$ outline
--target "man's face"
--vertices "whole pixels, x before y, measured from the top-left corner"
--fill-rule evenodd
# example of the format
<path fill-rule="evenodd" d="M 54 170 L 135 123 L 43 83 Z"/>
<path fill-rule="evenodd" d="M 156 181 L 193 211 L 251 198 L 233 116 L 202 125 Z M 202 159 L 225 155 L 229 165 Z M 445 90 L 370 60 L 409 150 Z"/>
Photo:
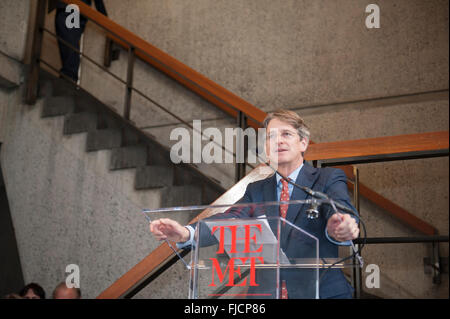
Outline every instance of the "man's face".
<path fill-rule="evenodd" d="M 280 166 L 287 166 L 300 164 L 303 160 L 302 152 L 306 151 L 308 144 L 307 139 L 301 139 L 296 129 L 292 125 L 275 118 L 268 123 L 266 134 L 267 134 L 266 145 L 266 150 L 271 163 Z"/>

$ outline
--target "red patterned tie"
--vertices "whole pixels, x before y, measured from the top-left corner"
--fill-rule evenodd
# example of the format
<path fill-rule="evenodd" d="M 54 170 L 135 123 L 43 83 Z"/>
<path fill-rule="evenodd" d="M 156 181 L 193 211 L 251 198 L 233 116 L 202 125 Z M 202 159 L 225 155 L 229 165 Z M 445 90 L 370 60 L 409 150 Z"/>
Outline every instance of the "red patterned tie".
<path fill-rule="evenodd" d="M 281 178 L 282 186 L 282 193 L 281 191 L 280 201 L 289 201 L 289 194 L 288 183 L 286 180 L 282 179 Z M 286 219 L 286 216 L 289 204 L 280 204 L 280 208 L 279 206 L 280 212 L 280 216 L 285 219 Z"/>
<path fill-rule="evenodd" d="M 288 294 L 286 285 L 286 281 L 284 280 L 282 280 L 281 295 L 281 299 L 288 299 Z"/>
<path fill-rule="evenodd" d="M 282 185 L 282 190 L 280 198 L 280 201 L 289 201 L 289 192 L 288 183 L 285 179 L 281 179 Z M 286 284 L 286 283 L 283 279 L 281 287 L 281 299 L 288 299 L 288 294 Z M 287 209 L 288 211 L 288 204 L 280 204 L 280 217 L 286 219 Z"/>

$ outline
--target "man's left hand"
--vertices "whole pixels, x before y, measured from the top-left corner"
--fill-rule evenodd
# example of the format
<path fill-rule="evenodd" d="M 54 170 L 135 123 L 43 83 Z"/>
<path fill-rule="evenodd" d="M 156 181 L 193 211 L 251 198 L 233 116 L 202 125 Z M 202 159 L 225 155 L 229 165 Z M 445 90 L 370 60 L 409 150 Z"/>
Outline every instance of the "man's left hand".
<path fill-rule="evenodd" d="M 335 213 L 328 219 L 327 226 L 327 231 L 329 235 L 338 241 L 345 241 L 352 240 L 357 238 L 359 234 L 359 229 L 356 220 L 348 214 Z"/>

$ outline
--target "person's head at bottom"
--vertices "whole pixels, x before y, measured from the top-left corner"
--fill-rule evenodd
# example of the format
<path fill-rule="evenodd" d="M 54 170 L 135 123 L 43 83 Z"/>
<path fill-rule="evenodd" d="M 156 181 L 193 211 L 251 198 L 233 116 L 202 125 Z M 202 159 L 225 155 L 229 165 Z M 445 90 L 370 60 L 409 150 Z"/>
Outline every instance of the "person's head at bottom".
<path fill-rule="evenodd" d="M 19 296 L 25 299 L 45 299 L 45 292 L 44 290 L 39 284 L 35 283 L 31 283 L 27 285 L 20 291 Z"/>
<path fill-rule="evenodd" d="M 71 288 L 67 286 L 65 282 L 61 282 L 61 283 L 57 285 L 53 292 L 53 299 L 81 299 L 81 290 L 78 288 Z"/>

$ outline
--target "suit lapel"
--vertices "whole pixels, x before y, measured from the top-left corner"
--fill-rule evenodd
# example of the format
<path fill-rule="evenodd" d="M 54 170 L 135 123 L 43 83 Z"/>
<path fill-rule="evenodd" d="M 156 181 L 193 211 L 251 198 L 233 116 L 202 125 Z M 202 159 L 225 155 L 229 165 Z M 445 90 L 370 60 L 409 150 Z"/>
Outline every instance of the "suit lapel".
<path fill-rule="evenodd" d="M 278 202 L 277 195 L 277 190 L 276 173 L 271 177 L 269 177 L 263 187 L 263 202 Z M 277 234 L 278 223 L 276 223 L 272 220 L 270 218 L 279 216 L 279 205 L 272 205 L 266 207 L 265 211 L 266 217 L 270 219 L 268 221 L 271 228 L 274 234 Z"/>
<path fill-rule="evenodd" d="M 264 185 L 263 192 L 263 198 L 264 202 L 276 202 L 277 200 L 277 194 L 276 175 L 274 174 L 273 176 L 269 177 Z M 266 216 L 269 217 L 274 217 L 279 216 L 279 211 L 277 206 L 270 206 L 266 207 Z"/>
<path fill-rule="evenodd" d="M 298 175 L 295 183 L 301 186 L 305 186 L 309 188 L 312 188 L 314 184 L 318 177 L 317 169 L 313 167 L 306 163 L 305 163 Z M 299 214 L 305 210 L 306 205 L 290 205 L 287 212 L 287 219 L 294 224 Z M 292 194 L 289 200 L 305 200 L 308 196 L 304 191 L 294 186 Z"/>

